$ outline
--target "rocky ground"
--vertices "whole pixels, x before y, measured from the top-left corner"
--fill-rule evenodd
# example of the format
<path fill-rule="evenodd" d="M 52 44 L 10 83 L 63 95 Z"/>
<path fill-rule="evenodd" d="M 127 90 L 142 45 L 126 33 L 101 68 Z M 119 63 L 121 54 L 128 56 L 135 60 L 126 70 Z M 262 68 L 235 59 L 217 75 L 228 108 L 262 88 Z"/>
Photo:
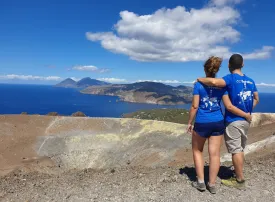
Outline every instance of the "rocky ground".
<path fill-rule="evenodd" d="M 201 193 L 191 187 L 191 181 L 195 179 L 195 171 L 192 165 L 186 167 L 172 168 L 167 167 L 157 168 L 145 168 L 131 167 L 120 169 L 95 170 L 89 169 L 79 171 L 75 170 L 60 174 L 54 174 L 38 172 L 29 172 L 25 169 L 17 170 L 1 178 L 0 191 L 0 201 L 116 201 L 114 202 L 127 201 L 131 202 L 138 201 L 142 201 L 146 202 L 150 201 L 165 202 L 169 201 L 173 202 L 180 201 L 257 201 L 275 201 L 275 153 L 274 147 L 266 153 L 263 152 L 261 158 L 248 158 L 245 168 L 247 180 L 247 189 L 242 191 L 220 185 L 220 179 L 218 180 L 219 188 L 217 195 L 211 195 L 208 191 Z M 232 175 L 229 164 L 221 166 L 220 177 L 225 178 Z"/>
<path fill-rule="evenodd" d="M 211 195 L 208 191 L 201 193 L 191 187 L 191 183 L 196 177 L 190 149 L 182 149 L 183 139 L 187 135 L 181 134 L 185 127 L 176 124 L 160 122 L 135 121 L 128 124 L 128 120 L 97 119 L 79 118 L 81 119 L 31 116 L 0 116 L 0 201 L 95 201 L 133 202 L 138 201 L 174 202 L 181 201 L 268 201 L 275 201 L 275 143 L 247 155 L 245 167 L 245 172 L 247 179 L 247 189 L 243 191 L 226 187 L 220 184 L 220 179 L 227 178 L 232 176 L 231 164 L 226 163 L 221 166 L 218 182 L 219 189 L 217 195 Z M 115 137 L 119 137 L 120 143 L 123 139 L 119 133 L 129 126 L 131 130 L 130 134 L 152 134 L 147 136 L 132 136 L 140 141 L 134 140 L 132 147 L 139 148 L 139 152 L 144 151 L 149 148 L 162 148 L 167 156 L 171 148 L 168 140 L 172 141 L 174 147 L 179 147 L 178 151 L 169 158 L 174 159 L 176 163 L 169 163 L 165 162 L 155 154 L 140 162 L 128 161 L 120 169 L 112 164 L 106 169 L 70 169 L 66 171 L 48 157 L 39 156 L 34 148 L 41 135 L 47 136 L 67 134 L 67 142 L 68 144 L 72 134 L 67 132 L 80 127 L 81 131 L 73 131 L 82 135 L 82 130 L 95 132 L 104 130 L 109 138 L 103 140 L 97 143 L 109 143 L 115 140 L 115 145 L 119 143 Z M 264 120 L 262 114 L 259 118 L 255 117 L 255 127 L 250 129 L 249 136 L 249 144 L 271 137 L 275 134 L 275 124 L 270 123 L 271 119 L 268 117 Z M 171 137 L 179 137 L 174 142 L 179 142 L 180 146 L 157 131 L 161 129 L 166 135 L 170 132 Z M 109 131 L 113 131 L 116 127 L 118 132 L 110 136 Z M 123 137 L 131 139 L 126 130 Z M 140 154 L 133 149 L 133 154 Z M 264 121 L 270 124 L 261 125 Z M 160 136 L 154 139 L 155 133 Z M 222 153 L 226 152 L 223 145 Z M 147 147 L 137 147 L 143 144 Z M 88 162 L 93 162 L 91 157 Z M 78 139 L 74 139 L 76 145 Z M 260 125 L 256 120 L 261 121 Z M 206 174 L 208 169 L 206 165 Z M 119 163 L 119 159 L 115 162 Z"/>

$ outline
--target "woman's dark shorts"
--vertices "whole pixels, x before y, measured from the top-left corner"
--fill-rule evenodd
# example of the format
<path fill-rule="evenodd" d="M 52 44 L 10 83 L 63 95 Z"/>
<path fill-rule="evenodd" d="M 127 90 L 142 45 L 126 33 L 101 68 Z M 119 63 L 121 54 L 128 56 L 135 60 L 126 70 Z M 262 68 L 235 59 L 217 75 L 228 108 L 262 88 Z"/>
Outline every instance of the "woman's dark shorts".
<path fill-rule="evenodd" d="M 224 134 L 225 130 L 225 125 L 224 120 L 218 122 L 202 123 L 195 123 L 194 126 L 194 130 L 197 134 L 201 136 L 201 137 L 208 138 L 211 136 L 219 136 Z"/>

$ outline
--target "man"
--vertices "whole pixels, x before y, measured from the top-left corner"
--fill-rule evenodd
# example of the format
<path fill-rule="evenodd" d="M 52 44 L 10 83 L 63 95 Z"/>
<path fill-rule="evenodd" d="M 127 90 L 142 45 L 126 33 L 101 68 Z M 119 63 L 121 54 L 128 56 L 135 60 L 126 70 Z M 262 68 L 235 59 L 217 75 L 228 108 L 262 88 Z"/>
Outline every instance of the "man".
<path fill-rule="evenodd" d="M 259 102 L 259 97 L 255 83 L 253 80 L 242 73 L 242 69 L 244 65 L 242 56 L 238 54 L 233 54 L 229 61 L 229 71 L 232 73 L 220 79 L 210 78 L 199 78 L 198 81 L 206 85 L 211 86 L 222 87 L 226 87 L 230 99 L 233 105 L 245 112 L 251 114 L 253 109 Z M 228 180 L 222 180 L 222 183 L 227 186 L 239 188 L 245 188 L 245 180 L 243 172 L 244 164 L 244 149 L 246 145 L 247 138 L 247 134 L 250 124 L 246 119 L 231 112 L 226 109 L 225 115 L 226 127 L 225 136 L 225 140 L 228 152 L 232 154 L 232 160 L 235 170 L 236 178 L 232 178 Z"/>

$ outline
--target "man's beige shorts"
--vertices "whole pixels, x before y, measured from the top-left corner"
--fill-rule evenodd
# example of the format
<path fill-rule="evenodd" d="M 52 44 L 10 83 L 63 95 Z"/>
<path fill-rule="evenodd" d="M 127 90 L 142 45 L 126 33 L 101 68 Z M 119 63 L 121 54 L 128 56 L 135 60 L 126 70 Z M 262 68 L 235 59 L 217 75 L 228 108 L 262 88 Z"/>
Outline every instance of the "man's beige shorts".
<path fill-rule="evenodd" d="M 246 121 L 234 121 L 236 122 L 229 123 L 226 125 L 225 136 L 225 142 L 229 153 L 233 154 L 243 152 L 245 148 L 247 140 L 247 135 L 250 124 Z"/>

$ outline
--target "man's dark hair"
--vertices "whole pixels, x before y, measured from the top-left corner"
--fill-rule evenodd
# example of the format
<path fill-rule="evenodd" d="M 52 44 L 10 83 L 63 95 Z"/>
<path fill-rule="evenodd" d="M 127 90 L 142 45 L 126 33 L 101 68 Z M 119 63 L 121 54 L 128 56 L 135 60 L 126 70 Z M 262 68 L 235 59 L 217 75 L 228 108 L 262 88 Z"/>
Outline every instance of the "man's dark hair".
<path fill-rule="evenodd" d="M 229 65 L 232 72 L 233 71 L 237 69 L 241 69 L 243 66 L 243 57 L 239 54 L 234 54 L 230 57 L 229 61 Z"/>

